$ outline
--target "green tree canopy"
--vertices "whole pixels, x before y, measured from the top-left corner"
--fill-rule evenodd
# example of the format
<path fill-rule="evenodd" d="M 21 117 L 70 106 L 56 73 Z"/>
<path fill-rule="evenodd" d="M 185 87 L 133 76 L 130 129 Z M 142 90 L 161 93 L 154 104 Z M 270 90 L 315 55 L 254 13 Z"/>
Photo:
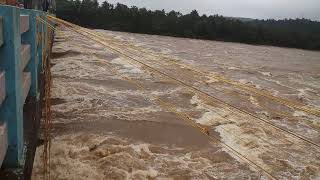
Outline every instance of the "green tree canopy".
<path fill-rule="evenodd" d="M 191 13 L 183 15 L 179 12 L 171 11 L 167 13 L 163 10 L 150 11 L 145 8 L 131 7 L 119 3 L 115 5 L 111 4 L 106 1 L 99 5 L 97 0 L 57 0 L 57 5 L 56 16 L 79 25 L 92 28 L 113 30 L 140 33 L 164 35 L 180 37 L 196 38 L 203 39 L 238 42 L 252 44 L 270 45 L 288 47 L 300 48 L 314 50 L 320 50 L 320 23 L 306 19 L 262 20 L 250 20 L 243 21 L 239 18 L 229 18 L 217 15 L 209 16 L 204 15 L 200 16 L 198 12 L 194 9 Z"/>

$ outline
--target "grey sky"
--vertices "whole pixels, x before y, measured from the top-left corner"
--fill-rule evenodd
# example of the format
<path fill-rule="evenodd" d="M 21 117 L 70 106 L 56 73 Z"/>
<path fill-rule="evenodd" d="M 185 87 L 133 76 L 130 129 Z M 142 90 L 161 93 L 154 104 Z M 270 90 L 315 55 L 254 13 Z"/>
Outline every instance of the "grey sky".
<path fill-rule="evenodd" d="M 119 2 L 126 5 L 130 6 L 145 7 L 152 10 L 159 9 L 165 9 L 166 11 L 175 10 L 179 11 L 183 13 L 187 13 L 194 9 L 198 10 L 200 14 L 205 14 L 209 15 L 214 14 L 218 14 L 226 16 L 243 17 L 256 18 L 263 19 L 272 18 L 276 19 L 291 18 L 302 18 L 302 17 L 320 21 L 320 0 L 106 0 L 111 3 L 115 3 Z M 99 2 L 103 2 L 105 0 L 99 0 Z"/>

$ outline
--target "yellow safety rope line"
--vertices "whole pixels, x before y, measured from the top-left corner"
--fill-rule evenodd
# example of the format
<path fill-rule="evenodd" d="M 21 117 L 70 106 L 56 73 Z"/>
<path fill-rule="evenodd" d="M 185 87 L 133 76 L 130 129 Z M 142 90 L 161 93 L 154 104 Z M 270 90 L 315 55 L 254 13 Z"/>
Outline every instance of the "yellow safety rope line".
<path fill-rule="evenodd" d="M 234 86 L 240 89 L 248 91 L 255 94 L 272 100 L 276 102 L 291 108 L 297 109 L 316 116 L 320 116 L 320 110 L 317 109 L 295 101 L 293 101 L 279 97 L 272 95 L 269 91 L 257 89 L 253 87 L 243 84 L 239 82 L 228 79 L 225 78 L 220 75 L 215 75 L 214 76 L 212 72 L 205 71 L 203 70 L 199 70 L 194 67 L 193 66 L 179 63 L 172 59 L 164 56 L 155 55 L 149 52 L 142 50 L 137 50 L 138 48 L 134 46 L 130 45 L 131 49 L 132 49 L 136 51 L 141 51 L 147 53 L 152 56 L 157 57 L 161 57 L 161 58 L 169 60 L 171 63 L 182 67 L 197 73 L 216 80 L 218 82 L 223 82 Z M 158 62 L 157 60 L 153 59 L 151 60 Z M 203 82 L 205 81 L 201 80 L 199 80 Z M 113 42 L 116 44 L 118 43 Z"/>
<path fill-rule="evenodd" d="M 202 69 L 197 68 L 193 66 L 180 63 L 178 63 L 176 59 L 166 57 L 162 55 L 155 55 L 142 49 L 137 47 L 130 44 L 126 45 L 128 46 L 135 51 L 141 51 L 155 57 L 160 57 L 169 61 L 173 64 L 177 65 L 197 73 L 214 79 L 217 81 L 223 82 L 234 86 L 240 89 L 248 91 L 255 94 L 272 100 L 288 107 L 303 111 L 310 114 L 317 116 L 320 116 L 320 110 L 316 108 L 312 107 L 309 106 L 299 102 L 294 101 L 280 97 L 272 95 L 269 91 L 265 90 L 257 89 L 253 87 L 249 86 L 233 80 L 229 79 L 226 78 L 221 75 L 213 75 L 213 73 Z M 156 62 L 158 60 L 152 59 Z M 100 34 L 97 31 L 96 34 Z"/>
<path fill-rule="evenodd" d="M 50 60 L 51 48 L 49 47 L 51 42 L 52 34 L 52 32 L 56 29 L 50 25 L 50 27 L 48 22 L 39 17 L 36 18 L 37 25 L 39 25 L 38 21 L 39 22 L 45 25 L 46 25 L 46 31 L 44 31 L 44 27 L 42 26 L 42 30 L 41 34 L 37 33 L 37 36 L 41 36 L 42 46 L 42 52 L 41 56 L 42 60 L 42 66 L 44 74 L 44 86 L 45 84 L 44 91 L 44 126 L 44 140 L 43 159 L 44 177 L 42 177 L 46 180 L 50 180 L 51 155 L 51 120 L 51 81 Z M 38 45 L 38 41 L 37 39 L 37 43 Z M 39 39 L 39 37 L 36 38 Z"/>
<path fill-rule="evenodd" d="M 121 51 L 132 54 L 133 55 L 140 58 L 143 57 L 144 60 L 144 57 L 147 57 L 143 54 L 142 54 L 139 52 L 146 52 L 145 54 L 155 57 L 162 57 L 165 59 L 169 59 L 164 56 L 159 56 L 143 50 L 142 49 L 136 50 L 134 45 L 133 48 L 126 48 L 127 45 L 125 46 L 108 38 L 108 39 L 104 37 L 99 36 L 104 40 L 108 41 L 109 44 L 112 44 L 118 48 L 122 49 L 118 51 Z M 282 116 L 287 117 L 293 120 L 298 120 L 298 119 L 293 117 L 288 114 L 274 110 L 273 113 L 277 115 L 281 115 Z M 164 65 L 160 61 L 155 59 L 151 59 L 151 60 L 155 61 L 157 65 Z M 172 64 L 176 64 L 184 68 L 190 69 L 185 66 L 180 64 L 181 63 L 170 63 Z M 203 80 L 196 80 L 196 82 L 201 82 L 204 84 L 208 85 L 208 83 Z M 138 56 L 133 52 L 129 51 L 129 49 L 139 53 L 140 53 L 140 54 L 140 56 Z M 224 93 L 224 91 L 223 90 L 215 89 L 216 91 Z M 313 130 L 318 131 L 320 132 L 320 130 L 313 128 Z M 132 47 L 132 45 L 128 44 L 129 47 Z M 217 82 L 222 82 L 218 80 L 217 80 Z M 100 34 L 98 31 L 97 34 Z M 299 102 L 295 102 L 293 103 L 297 103 Z M 126 49 L 128 50 L 123 50 Z M 310 120 L 305 120 L 308 121 Z M 147 58 L 149 59 L 151 58 Z M 207 75 L 206 77 L 208 77 Z M 250 87 L 249 85 L 248 87 Z M 263 89 L 262 91 L 264 91 Z M 263 95 L 262 97 L 264 97 Z"/>
<path fill-rule="evenodd" d="M 304 135 L 297 134 L 291 131 L 275 125 L 270 122 L 267 120 L 259 117 L 251 113 L 241 109 L 235 106 L 221 100 L 205 92 L 186 83 L 180 80 L 158 70 L 136 59 L 121 52 L 121 51 L 114 48 L 108 45 L 99 39 L 100 37 L 93 34 L 90 35 L 98 37 L 98 41 L 97 38 L 95 41 L 99 43 L 128 58 L 146 67 L 150 70 L 164 76 L 169 78 L 177 82 L 178 82 L 184 86 L 189 88 L 195 91 L 205 95 L 208 97 L 220 102 L 221 103 L 225 105 L 231 111 L 236 110 L 240 112 L 248 115 L 254 117 L 254 118 L 271 126 L 274 128 L 285 132 L 308 143 L 318 147 L 319 148 L 320 146 L 314 142 L 303 136 Z M 74 25 L 70 23 L 63 21 L 62 22 L 72 27 L 74 27 Z M 89 32 L 83 31 L 81 30 L 82 28 L 78 26 L 80 28 L 75 31 L 78 31 L 80 34 L 79 30 L 80 31 L 90 34 Z"/>
<path fill-rule="evenodd" d="M 278 129 L 280 128 L 280 131 L 282 129 L 286 132 L 298 138 L 306 141 L 307 142 L 312 144 L 318 147 L 319 145 L 316 144 L 309 140 L 305 138 L 305 139 L 302 138 L 304 137 L 301 137 L 301 135 L 296 134 L 288 130 L 281 128 L 282 127 L 278 127 L 267 121 L 269 125 L 276 126 L 274 127 Z M 129 56 L 125 54 L 124 54 L 118 50 L 115 49 L 116 52 L 117 52 L 124 55 L 125 56 L 136 61 L 136 60 Z M 98 40 L 95 40 L 98 42 L 103 45 L 108 47 L 112 49 L 114 49 L 114 48 L 111 47 L 105 44 L 105 43 Z M 70 23 L 66 22 L 65 23 L 72 27 L 74 27 L 74 25 Z M 261 122 L 264 122 L 262 118 L 256 117 L 257 118 L 261 120 L 263 121 Z M 76 26 L 79 27 L 79 32 L 81 28 L 80 26 Z M 252 114 L 245 113 L 247 114 L 252 116 L 252 115 Z M 200 91 L 200 92 L 205 93 L 206 96 L 206 93 L 201 91 L 201 90 Z M 242 111 L 244 111 L 240 109 L 240 113 Z M 254 118 L 256 116 L 254 115 L 253 115 Z M 191 86 L 191 88 L 195 88 L 193 87 Z M 172 77 L 168 76 L 171 78 L 172 79 Z M 177 81 L 179 82 L 179 80 L 176 80 Z M 223 100 L 222 103 L 224 103 Z M 175 81 L 175 78 L 173 78 L 174 79 Z M 213 98 L 215 97 L 210 97 Z M 230 107 L 229 109 L 231 110 Z M 221 100 L 220 101 L 221 103 Z"/>
<path fill-rule="evenodd" d="M 142 57 L 138 56 L 132 52 L 123 50 L 126 48 L 122 45 L 119 45 L 120 44 L 100 36 L 102 38 L 105 40 L 107 40 L 109 44 L 112 44 L 112 43 L 109 42 L 113 42 L 113 45 L 116 44 L 119 46 L 116 47 L 121 48 L 121 50 L 117 49 L 117 50 L 126 52 L 138 57 L 140 58 Z M 288 120 L 298 120 L 298 119 L 293 117 L 288 114 L 274 110 L 273 113 L 277 115 L 280 115 L 291 119 Z M 141 50 L 135 50 L 134 48 L 130 48 L 137 52 L 141 51 L 146 53 L 147 54 L 148 52 Z M 157 65 L 164 65 L 158 62 L 160 61 L 153 59 L 152 59 L 153 61 L 157 62 Z M 208 84 L 203 80 L 199 80 L 196 82 L 201 82 L 205 84 Z M 224 91 L 217 89 L 215 89 L 216 91 L 224 93 Z M 183 65 L 180 65 L 180 63 L 175 63 L 177 64 L 185 68 L 187 67 Z M 320 130 L 313 128 L 313 130 L 320 132 Z M 150 54 L 155 57 L 157 57 L 158 56 L 151 54 L 153 53 L 148 53 Z M 305 120 L 310 122 L 313 123 L 310 120 Z M 133 45 L 129 45 L 127 46 L 131 46 Z M 165 58 L 167 57 L 162 56 Z M 144 54 L 143 57 L 145 57 Z M 128 47 L 127 49 L 129 49 Z M 262 97 L 264 97 L 263 95 Z M 296 103 L 298 103 L 297 101 Z M 218 83 L 218 80 L 217 81 Z"/>
<path fill-rule="evenodd" d="M 272 144 L 265 139 L 255 135 L 256 137 L 271 145 L 274 145 Z M 292 141 L 288 140 L 287 141 L 300 147 L 305 148 L 305 147 L 301 146 L 303 145 L 293 143 Z M 219 116 L 225 119 L 227 119 L 221 115 L 215 111 Z M 277 139 L 280 141 L 284 143 L 287 143 L 283 140 L 281 139 Z M 232 115 L 235 116 L 235 115 L 233 111 L 232 111 L 230 115 L 231 117 Z M 131 64 L 132 65 L 136 65 L 131 63 L 131 62 L 127 62 Z M 228 132 L 228 131 L 224 129 L 224 130 Z M 80 29 L 79 31 L 81 31 Z M 217 104 L 216 102 L 215 104 Z"/>
<path fill-rule="evenodd" d="M 168 103 L 165 102 L 158 97 L 157 96 L 155 100 L 160 103 L 163 107 L 165 107 L 171 111 L 177 114 L 180 118 L 180 119 L 187 120 L 188 122 L 188 124 L 197 129 L 203 134 L 207 136 L 211 140 L 215 142 L 217 141 L 221 143 L 226 149 L 230 151 L 234 154 L 239 158 L 244 160 L 252 166 L 252 164 L 260 169 L 270 177 L 273 179 L 275 179 L 270 173 L 265 170 L 260 166 L 256 164 L 249 159 L 245 156 L 238 152 L 234 149 L 217 138 L 216 137 L 212 137 L 208 135 L 205 129 L 198 124 L 193 121 L 190 117 L 177 111 L 174 107 Z M 145 89 L 141 84 L 135 81 L 128 77 L 121 77 L 121 78 L 126 80 L 131 83 L 135 84 L 139 89 Z"/>
<path fill-rule="evenodd" d="M 192 127 L 199 131 L 210 139 L 210 141 L 217 142 L 219 143 L 230 152 L 246 162 L 251 166 L 252 166 L 257 170 L 261 169 L 266 174 L 273 179 L 277 179 L 276 178 L 272 176 L 269 172 L 259 165 L 255 163 L 246 156 L 236 151 L 235 149 L 221 141 L 219 138 L 210 136 L 207 132 L 207 130 L 197 123 L 194 122 L 190 116 L 185 113 L 180 112 L 175 108 L 173 104 L 164 101 L 159 97 L 155 95 L 153 95 L 155 101 L 159 103 L 161 106 L 170 111 L 174 113 L 181 119 L 185 121 Z M 108 69 L 114 73 L 112 74 L 117 74 L 120 78 L 125 80 L 130 83 L 135 85 L 138 89 L 146 91 L 146 88 L 137 81 L 132 79 L 132 78 L 120 75 L 119 73 L 114 70 L 113 70 L 111 66 L 107 65 L 110 68 Z"/>
<path fill-rule="evenodd" d="M 50 30 L 54 31 L 57 29 L 55 27 L 50 24 L 50 23 L 38 16 L 37 19 L 38 20 L 42 22 L 44 24 L 48 26 L 49 29 L 50 27 Z"/>
<path fill-rule="evenodd" d="M 201 132 L 205 133 L 204 132 L 203 129 Z M 201 126 L 198 128 L 203 128 Z M 87 35 L 86 37 L 88 37 Z M 78 31 L 78 33 L 79 33 L 79 32 Z M 83 35 L 83 34 L 82 33 L 82 35 Z M 85 36 L 85 35 L 84 34 L 84 36 Z M 163 102 L 162 103 L 163 105 Z"/>

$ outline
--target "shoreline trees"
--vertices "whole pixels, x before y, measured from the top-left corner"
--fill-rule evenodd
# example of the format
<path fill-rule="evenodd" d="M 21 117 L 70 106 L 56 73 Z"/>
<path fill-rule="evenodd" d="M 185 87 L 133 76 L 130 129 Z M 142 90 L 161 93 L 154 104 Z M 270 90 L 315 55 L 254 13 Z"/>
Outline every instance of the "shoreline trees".
<path fill-rule="evenodd" d="M 200 16 L 196 10 L 184 15 L 179 12 L 174 11 L 166 12 L 163 10 L 158 10 L 152 11 L 145 8 L 131 7 L 119 3 L 115 5 L 111 4 L 106 1 L 100 5 L 96 0 L 57 0 L 57 9 L 56 13 L 57 17 L 88 28 L 112 30 L 117 31 L 123 31 L 136 33 L 153 34 L 170 36 L 224 41 L 245 43 L 249 44 L 266 45 L 297 48 L 313 50 L 320 50 L 320 22 L 313 21 L 306 19 L 262 20 L 241 21 L 241 19 L 233 18 L 229 18 L 217 15 L 204 15 Z"/>

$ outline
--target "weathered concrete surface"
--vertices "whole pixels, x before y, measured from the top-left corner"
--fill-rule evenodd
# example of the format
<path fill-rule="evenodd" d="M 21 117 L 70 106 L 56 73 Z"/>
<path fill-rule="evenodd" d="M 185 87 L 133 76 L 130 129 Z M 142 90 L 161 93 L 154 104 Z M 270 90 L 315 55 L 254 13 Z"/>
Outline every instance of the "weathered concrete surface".
<path fill-rule="evenodd" d="M 27 65 L 30 60 L 31 57 L 30 52 L 31 54 L 30 49 L 30 44 L 22 44 L 21 47 L 20 56 L 21 56 L 20 60 L 21 58 L 21 71 L 23 71 Z"/>
<path fill-rule="evenodd" d="M 22 34 L 27 31 L 29 30 L 29 16 L 27 15 L 20 15 L 20 33 Z"/>
<path fill-rule="evenodd" d="M 0 107 L 1 105 L 4 100 L 6 96 L 6 92 L 5 79 L 5 72 L 1 71 L 0 72 Z"/>
<path fill-rule="evenodd" d="M 8 145 L 8 140 L 7 142 L 8 137 L 7 132 L 7 127 L 6 123 L 0 122 L 0 164 L 2 164 L 3 160 L 4 160 Z"/>
<path fill-rule="evenodd" d="M 23 94 L 22 98 L 23 98 L 22 102 L 24 103 L 26 99 L 30 89 L 31 83 L 31 73 L 29 72 L 23 72 L 23 92 L 22 96 Z"/>
<path fill-rule="evenodd" d="M 159 98 L 176 106 L 180 112 L 186 113 L 196 122 L 208 128 L 211 134 L 276 177 L 282 179 L 318 179 L 320 175 L 320 149 L 271 127 L 250 116 L 232 111 L 211 99 L 194 92 L 178 83 L 150 72 L 140 65 L 133 63 L 128 59 L 90 40 L 69 31 L 58 31 L 53 49 L 52 70 L 53 78 L 52 101 L 53 125 L 53 139 L 51 153 L 51 179 L 158 179 L 162 178 L 183 179 L 267 179 L 266 175 L 222 147 L 222 142 L 211 141 L 169 110 L 159 105 L 155 99 Z M 319 142 L 319 118 L 295 111 L 263 98 L 247 93 L 170 63 L 162 56 L 174 57 L 180 62 L 222 74 L 232 79 L 242 81 L 262 89 L 268 88 L 270 91 L 293 100 L 298 100 L 319 107 L 319 52 L 306 51 L 271 47 L 263 47 L 238 44 L 133 34 L 105 31 L 99 31 L 107 39 L 110 46 L 121 49 L 127 54 L 215 96 L 265 118 L 272 123 L 302 134 L 315 142 Z M 35 161 L 33 179 L 42 179 L 42 147 L 39 147 Z M 145 89 L 139 88 L 126 78 L 139 82 Z M 286 112 L 286 117 L 274 113 L 274 111 Z"/>

